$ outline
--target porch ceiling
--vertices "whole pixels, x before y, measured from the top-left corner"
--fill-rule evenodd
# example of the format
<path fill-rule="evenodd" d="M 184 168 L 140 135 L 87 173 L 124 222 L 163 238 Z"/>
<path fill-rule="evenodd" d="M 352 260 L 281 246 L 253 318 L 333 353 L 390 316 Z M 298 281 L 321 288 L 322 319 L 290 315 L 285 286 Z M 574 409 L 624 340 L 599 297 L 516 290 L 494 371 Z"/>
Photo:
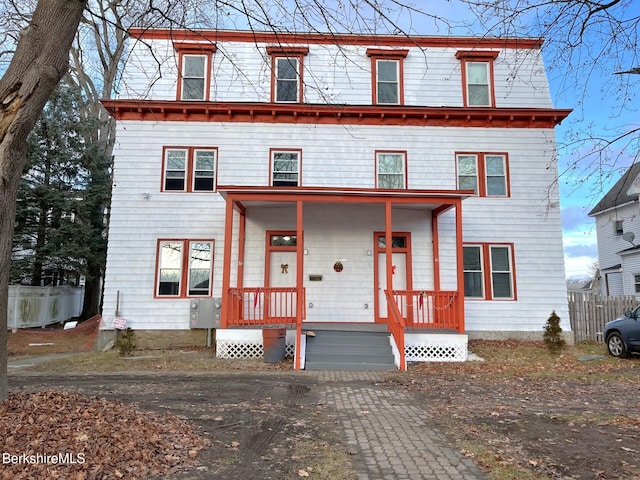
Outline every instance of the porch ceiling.
<path fill-rule="evenodd" d="M 401 208 L 434 210 L 441 207 L 450 206 L 473 195 L 473 191 L 467 190 L 390 190 L 368 189 L 312 187 L 261 187 L 239 186 L 219 186 L 218 191 L 225 200 L 229 196 L 233 197 L 236 202 L 244 207 L 264 206 L 275 207 L 286 207 L 298 201 L 310 203 L 330 203 L 337 204 L 346 203 L 358 205 L 383 204 L 389 202 L 393 205 Z"/>

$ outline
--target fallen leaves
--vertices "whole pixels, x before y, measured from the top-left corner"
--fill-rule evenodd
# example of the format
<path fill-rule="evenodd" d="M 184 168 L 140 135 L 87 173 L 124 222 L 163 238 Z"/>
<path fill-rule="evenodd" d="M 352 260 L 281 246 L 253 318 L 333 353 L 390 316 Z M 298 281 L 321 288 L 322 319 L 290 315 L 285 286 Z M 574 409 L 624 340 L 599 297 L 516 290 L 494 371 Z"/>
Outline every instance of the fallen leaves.
<path fill-rule="evenodd" d="M 2 480 L 43 478 L 54 479 L 94 480 L 127 478 L 135 480 L 168 473 L 192 463 L 198 452 L 209 444 L 208 440 L 199 437 L 186 422 L 177 417 L 141 411 L 131 406 L 69 392 L 48 390 L 34 393 L 15 392 L 10 394 L 7 401 L 0 403 L 0 438 L 5 439 L 3 464 L 0 476 Z"/>

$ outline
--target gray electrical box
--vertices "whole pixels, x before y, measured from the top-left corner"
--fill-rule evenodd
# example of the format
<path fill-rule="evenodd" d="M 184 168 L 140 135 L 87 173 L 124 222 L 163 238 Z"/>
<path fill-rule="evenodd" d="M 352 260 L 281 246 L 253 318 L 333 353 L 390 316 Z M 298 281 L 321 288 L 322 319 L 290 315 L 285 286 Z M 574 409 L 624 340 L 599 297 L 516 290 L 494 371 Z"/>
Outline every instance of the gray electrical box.
<path fill-rule="evenodd" d="M 190 329 L 211 329 L 220 327 L 221 302 L 221 298 L 195 298 L 190 300 Z"/>

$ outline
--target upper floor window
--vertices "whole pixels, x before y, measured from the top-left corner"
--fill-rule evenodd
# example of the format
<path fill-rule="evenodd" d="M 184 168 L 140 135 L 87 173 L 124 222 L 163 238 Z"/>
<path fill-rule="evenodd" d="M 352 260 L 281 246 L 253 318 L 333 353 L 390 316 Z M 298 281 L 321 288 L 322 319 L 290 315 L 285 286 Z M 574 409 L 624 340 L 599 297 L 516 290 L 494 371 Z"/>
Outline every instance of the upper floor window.
<path fill-rule="evenodd" d="M 476 195 L 486 197 L 505 197 L 510 195 L 509 189 L 508 166 L 507 154 L 499 153 L 459 153 L 455 155 L 457 160 L 458 189 L 463 190 L 473 190 Z"/>
<path fill-rule="evenodd" d="M 623 220 L 616 220 L 614 223 L 614 232 L 616 236 L 622 236 L 624 233 L 624 224 Z"/>
<path fill-rule="evenodd" d="M 495 107 L 495 100 L 493 78 L 493 63 L 499 52 L 487 51 L 458 51 L 455 57 L 461 60 L 461 67 L 463 83 L 463 101 L 465 106 Z"/>
<path fill-rule="evenodd" d="M 216 188 L 217 154 L 217 148 L 181 147 L 164 147 L 164 162 L 162 191 L 195 192 L 214 192 Z"/>
<path fill-rule="evenodd" d="M 208 43 L 180 43 L 176 42 L 173 47 L 179 52 L 179 71 L 177 99 L 189 101 L 208 101 L 211 78 L 211 63 L 212 55 L 216 50 L 216 45 Z"/>
<path fill-rule="evenodd" d="M 376 188 L 385 189 L 407 189 L 406 176 L 406 152 L 377 151 L 376 154 Z"/>
<path fill-rule="evenodd" d="M 156 285 L 155 296 L 160 297 L 178 297 L 211 296 L 212 288 L 213 240 L 187 240 L 177 239 L 175 240 L 159 240 L 157 251 Z"/>
<path fill-rule="evenodd" d="M 408 50 L 389 50 L 369 48 L 366 54 L 371 57 L 372 65 L 372 103 L 382 105 L 404 105 L 403 64 L 403 60 L 408 55 Z"/>
<path fill-rule="evenodd" d="M 300 179 L 301 150 L 289 150 L 287 149 L 281 150 L 271 149 L 271 186 L 301 186 Z"/>
<path fill-rule="evenodd" d="M 510 300 L 515 299 L 515 288 L 513 254 L 513 248 L 511 244 L 493 244 L 484 243 L 475 245 L 464 245 L 463 250 L 464 289 L 465 297 L 490 300 L 495 299 Z"/>
<path fill-rule="evenodd" d="M 268 47 L 267 52 L 272 56 L 272 77 L 271 102 L 294 103 L 298 103 L 303 101 L 303 57 L 308 54 L 308 47 L 279 47 Z"/>

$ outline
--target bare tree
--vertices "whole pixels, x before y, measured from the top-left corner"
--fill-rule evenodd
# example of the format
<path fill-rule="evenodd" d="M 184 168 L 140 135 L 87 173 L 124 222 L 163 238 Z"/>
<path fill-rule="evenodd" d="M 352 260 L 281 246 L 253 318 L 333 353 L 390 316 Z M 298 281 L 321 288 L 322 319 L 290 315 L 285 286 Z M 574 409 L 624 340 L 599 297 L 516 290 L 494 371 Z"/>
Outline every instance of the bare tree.
<path fill-rule="evenodd" d="M 610 178 L 619 176 L 619 170 L 628 166 L 629 160 L 637 161 L 640 150 L 640 126 L 620 119 L 626 114 L 637 112 L 640 77 L 634 69 L 640 66 L 640 11 L 635 0 L 517 0 L 461 0 L 478 16 L 480 29 L 490 35 L 543 37 L 545 41 L 543 47 L 549 76 L 560 86 L 557 96 L 577 97 L 579 103 L 568 123 L 573 126 L 558 146 L 572 157 L 563 174 L 577 187 L 593 181 L 596 186 L 594 198 L 602 195 L 604 186 Z M 601 109 L 601 99 L 614 100 L 615 107 L 609 111 Z M 588 93 L 600 89 L 600 98 L 595 98 Z M 594 108 L 598 108 L 597 119 L 592 118 Z"/>
<path fill-rule="evenodd" d="M 59 81 L 68 69 L 69 50 L 86 4 L 86 0 L 40 0 L 27 27 L 22 31 L 10 65 L 0 82 L 0 312 L 0 400 L 6 399 L 8 394 L 7 367 L 7 327 L 8 289 L 17 188 L 27 156 L 27 136 L 35 124 L 47 100 Z"/>

